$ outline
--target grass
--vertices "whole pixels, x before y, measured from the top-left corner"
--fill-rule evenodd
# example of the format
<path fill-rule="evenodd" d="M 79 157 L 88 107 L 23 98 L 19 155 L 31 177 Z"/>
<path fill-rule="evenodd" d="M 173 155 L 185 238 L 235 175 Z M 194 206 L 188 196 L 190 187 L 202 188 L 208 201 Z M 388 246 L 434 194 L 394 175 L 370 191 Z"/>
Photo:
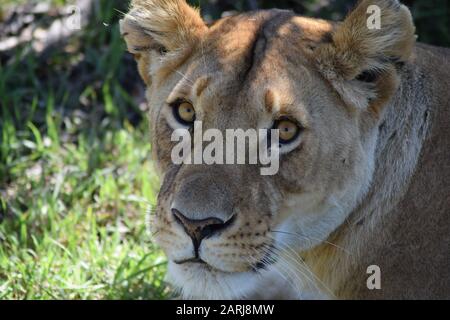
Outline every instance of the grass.
<path fill-rule="evenodd" d="M 123 1 L 98 1 L 91 21 L 87 27 L 66 41 L 37 54 L 29 44 L 25 44 L 2 56 L 0 62 L 0 299 L 162 299 L 169 295 L 163 280 L 166 263 L 164 256 L 152 243 L 146 223 L 148 210 L 155 201 L 158 184 L 150 157 L 151 147 L 149 143 L 148 122 L 136 99 L 142 85 L 136 75 L 135 67 L 131 57 L 127 55 L 117 27 L 118 11 L 125 10 Z"/>

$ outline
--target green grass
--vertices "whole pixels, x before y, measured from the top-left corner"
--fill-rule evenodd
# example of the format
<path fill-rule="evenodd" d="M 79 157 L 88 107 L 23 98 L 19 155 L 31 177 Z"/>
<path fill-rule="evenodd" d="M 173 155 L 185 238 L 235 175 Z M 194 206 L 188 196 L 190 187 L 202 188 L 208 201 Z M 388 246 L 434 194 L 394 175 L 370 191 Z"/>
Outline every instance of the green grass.
<path fill-rule="evenodd" d="M 98 5 L 91 23 L 80 33 L 42 54 L 35 53 L 28 44 L 16 48 L 0 65 L 0 299 L 160 299 L 168 296 L 168 290 L 163 282 L 166 260 L 153 244 L 146 223 L 151 206 L 155 201 L 158 184 L 150 157 L 151 150 L 147 119 L 135 101 L 135 92 L 138 82 L 134 64 L 126 52 L 116 24 L 119 14 L 115 9 L 124 10 L 125 2 L 101 0 Z"/>
<path fill-rule="evenodd" d="M 0 226 L 0 298 L 28 299 L 57 298 L 70 299 L 115 298 L 160 298 L 165 296 L 164 287 L 161 282 L 165 261 L 152 244 L 146 224 L 150 204 L 154 202 L 156 183 L 149 157 L 149 148 L 145 138 L 145 129 L 126 126 L 122 129 L 114 132 L 109 131 L 91 146 L 80 136 L 78 145 L 67 143 L 60 145 L 49 137 L 48 131 L 43 137 L 22 141 L 30 153 L 9 164 L 8 169 L 15 176 L 5 192 L 14 196 L 3 203 L 11 213 Z M 92 161 L 92 154 L 99 158 Z M 30 138 L 34 135 L 30 126 Z"/>

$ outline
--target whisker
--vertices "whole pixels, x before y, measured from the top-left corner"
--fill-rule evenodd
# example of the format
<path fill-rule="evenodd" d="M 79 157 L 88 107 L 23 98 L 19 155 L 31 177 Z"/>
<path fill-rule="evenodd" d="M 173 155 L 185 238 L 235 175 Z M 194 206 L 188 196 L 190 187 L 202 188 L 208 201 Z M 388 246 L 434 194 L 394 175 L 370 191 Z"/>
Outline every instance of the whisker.
<path fill-rule="evenodd" d="M 332 290 L 314 273 L 305 262 L 301 256 L 288 244 L 284 242 L 280 242 L 282 243 L 278 244 L 284 246 L 279 248 L 284 250 L 287 254 L 287 249 L 291 250 L 296 256 L 298 256 L 299 260 L 295 259 L 293 259 L 297 262 L 298 266 L 307 272 L 322 286 L 334 297 L 336 297 L 335 296 Z M 316 284 L 316 288 L 320 290 L 317 286 Z M 315 281 L 314 284 L 316 283 Z"/>
<path fill-rule="evenodd" d="M 174 71 L 183 77 L 183 79 L 184 79 L 190 83 L 191 84 L 190 86 L 192 89 L 192 85 L 194 85 L 194 82 L 192 80 L 187 77 L 187 75 L 179 71 L 180 70 L 176 70 Z"/>
<path fill-rule="evenodd" d="M 288 232 L 286 231 L 272 230 L 273 233 L 279 233 L 288 235 L 296 237 L 300 237 L 306 239 L 310 241 L 314 240 L 324 242 L 322 243 L 328 244 L 341 250 L 347 254 L 350 255 L 352 255 L 352 253 L 348 250 L 336 244 L 325 240 L 321 240 L 318 238 L 307 236 L 297 233 Z"/>
<path fill-rule="evenodd" d="M 293 279 L 293 284 L 295 284 L 294 290 L 296 290 L 296 292 L 300 293 L 302 292 L 301 287 L 303 286 L 304 282 L 302 278 L 298 275 L 296 271 L 298 271 L 308 279 L 306 280 L 311 280 L 299 270 L 295 269 L 284 257 L 277 252 L 276 253 L 277 248 L 275 247 L 270 247 L 272 248 L 267 248 L 271 254 L 275 255 L 278 259 L 278 263 L 277 264 L 273 264 L 275 270 L 278 267 L 283 269 L 288 275 L 288 276 L 292 281 Z"/>
<path fill-rule="evenodd" d="M 303 271 L 303 267 L 297 259 L 296 259 L 289 254 L 289 252 L 281 247 L 275 247 L 275 251 L 276 250 L 280 251 L 280 253 L 276 253 L 278 258 L 283 262 L 286 264 L 284 266 L 290 270 L 303 285 L 303 280 L 295 271 L 299 272 L 301 276 L 305 278 L 308 282 L 309 287 L 312 283 L 317 290 L 318 288 L 315 281 L 305 273 Z M 294 264 L 293 267 L 289 261 L 281 254 L 282 250 L 284 253 Z M 299 268 L 294 268 L 297 266 Z"/>
<path fill-rule="evenodd" d="M 287 276 L 282 273 L 277 267 L 269 262 L 267 262 L 267 258 L 263 258 L 262 260 L 265 265 L 267 266 L 271 266 L 273 270 L 279 274 L 289 285 L 291 285 L 295 292 L 298 292 L 301 299 L 301 294 L 300 296 L 301 291 L 300 288 L 295 285 L 295 282 L 291 281 L 289 281 L 290 276 Z M 256 249 L 252 249 L 257 253 L 258 253 Z M 261 261 L 256 261 L 256 265 L 257 264 Z M 256 259 L 252 257 L 255 261 Z"/>
<path fill-rule="evenodd" d="M 162 230 L 160 229 L 156 230 L 156 231 L 151 233 L 151 235 L 150 233 L 151 237 L 155 237 L 158 233 L 159 235 L 159 232 Z"/>

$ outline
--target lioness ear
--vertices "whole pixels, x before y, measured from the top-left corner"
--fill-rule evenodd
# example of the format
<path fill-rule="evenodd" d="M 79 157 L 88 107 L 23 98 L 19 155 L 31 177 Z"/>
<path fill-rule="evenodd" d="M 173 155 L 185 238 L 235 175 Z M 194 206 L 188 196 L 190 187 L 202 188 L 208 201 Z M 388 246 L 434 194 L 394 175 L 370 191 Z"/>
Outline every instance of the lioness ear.
<path fill-rule="evenodd" d="M 191 7 L 183 0 L 132 0 L 130 10 L 120 22 L 120 30 L 122 35 L 125 39 L 129 52 L 135 55 L 140 73 L 145 82 L 149 85 L 150 81 L 148 70 L 150 63 L 151 51 L 155 51 L 158 55 L 163 55 L 169 52 L 175 52 L 193 45 L 197 42 L 207 29 L 206 25 L 200 16 L 199 11 Z"/>
<path fill-rule="evenodd" d="M 320 45 L 315 51 L 320 71 L 330 81 L 346 103 L 358 108 L 372 107 L 377 113 L 395 91 L 398 85 L 398 78 L 396 66 L 407 61 L 411 55 L 415 41 L 415 29 L 409 9 L 395 0 L 362 0 L 343 22 L 338 25 L 332 33 L 330 42 Z"/>

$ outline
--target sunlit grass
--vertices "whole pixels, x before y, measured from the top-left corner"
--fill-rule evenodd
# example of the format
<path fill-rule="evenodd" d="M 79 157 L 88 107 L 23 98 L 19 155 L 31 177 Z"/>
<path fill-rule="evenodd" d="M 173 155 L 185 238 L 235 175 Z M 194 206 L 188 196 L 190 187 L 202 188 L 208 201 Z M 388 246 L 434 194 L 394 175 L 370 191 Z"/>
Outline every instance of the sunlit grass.
<path fill-rule="evenodd" d="M 14 172 L 14 178 L 5 191 L 6 197 L 3 202 L 10 214 L 0 226 L 0 297 L 7 298 L 159 298 L 165 296 L 161 280 L 165 261 L 153 245 L 146 224 L 150 207 L 154 202 L 157 183 L 149 157 L 149 146 L 143 128 L 126 127 L 115 132 L 108 132 L 98 145 L 89 146 L 83 142 L 76 145 L 69 143 L 53 146 L 53 142 L 47 134 L 41 138 L 22 141 L 31 152 L 9 167 L 10 172 Z M 98 155 L 97 164 L 91 165 L 92 154 Z M 38 140 L 44 141 L 39 148 Z"/>

